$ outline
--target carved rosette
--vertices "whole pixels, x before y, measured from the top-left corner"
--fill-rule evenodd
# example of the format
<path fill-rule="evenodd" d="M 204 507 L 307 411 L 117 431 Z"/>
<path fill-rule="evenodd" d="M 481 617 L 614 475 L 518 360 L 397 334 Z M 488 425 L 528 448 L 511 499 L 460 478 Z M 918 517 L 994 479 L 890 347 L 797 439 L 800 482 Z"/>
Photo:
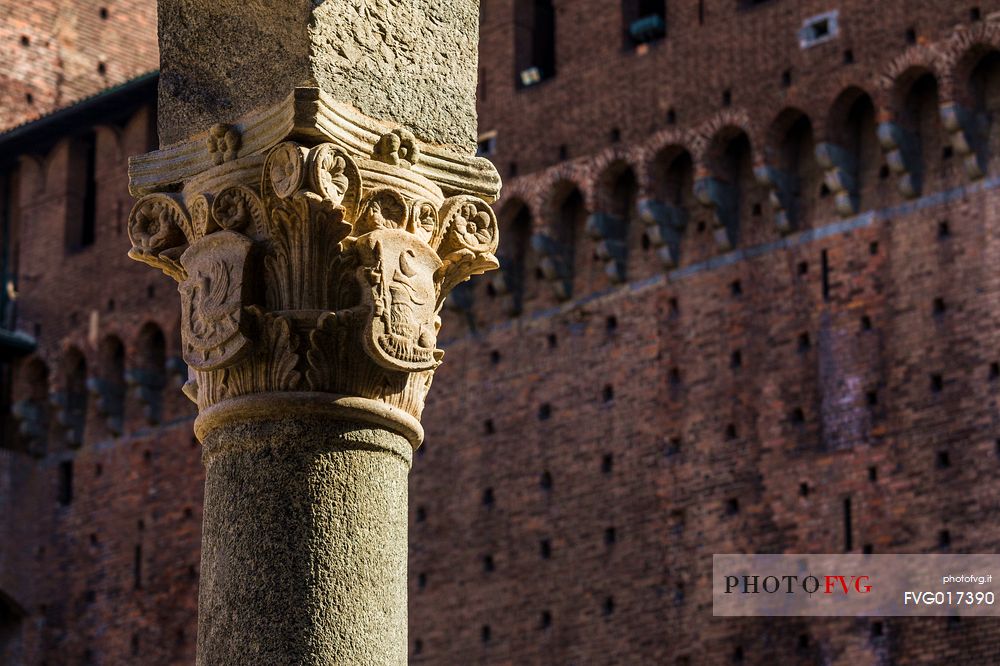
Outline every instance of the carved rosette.
<path fill-rule="evenodd" d="M 437 346 L 441 307 L 451 290 L 469 277 L 497 268 L 498 227 L 495 215 L 484 198 L 463 194 L 445 195 L 440 186 L 413 168 L 422 157 L 418 144 L 408 132 L 397 130 L 383 134 L 367 155 L 352 154 L 336 143 L 305 145 L 287 140 L 260 154 L 217 165 L 209 177 L 192 179 L 178 192 L 148 194 L 137 201 L 129 217 L 130 256 L 162 270 L 180 283 L 183 359 L 192 371 L 184 392 L 198 404 L 201 413 L 243 396 L 283 393 L 314 399 L 324 395 L 353 400 L 352 405 L 374 405 L 381 415 L 403 412 L 417 422 L 434 372 L 444 354 Z M 250 181 L 246 173 L 257 173 L 260 181 Z"/>

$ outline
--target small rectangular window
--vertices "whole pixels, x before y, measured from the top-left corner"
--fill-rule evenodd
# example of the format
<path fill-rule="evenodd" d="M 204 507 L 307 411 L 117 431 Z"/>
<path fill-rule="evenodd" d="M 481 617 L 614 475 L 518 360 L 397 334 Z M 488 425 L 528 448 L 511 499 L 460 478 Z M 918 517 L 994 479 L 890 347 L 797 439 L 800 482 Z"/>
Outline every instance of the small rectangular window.
<path fill-rule="evenodd" d="M 490 157 L 494 155 L 496 150 L 496 145 L 497 131 L 494 130 L 481 134 L 478 139 L 477 148 L 477 156 L 486 157 Z"/>
<path fill-rule="evenodd" d="M 625 25 L 626 36 L 626 46 L 633 47 L 663 38 L 666 33 L 666 5 L 665 0 L 623 0 L 622 7 L 622 14 Z"/>
<path fill-rule="evenodd" d="M 799 31 L 799 42 L 802 49 L 810 48 L 833 39 L 839 34 L 838 15 L 837 9 L 805 19 Z"/>
<path fill-rule="evenodd" d="M 67 252 L 77 252 L 93 244 L 96 236 L 97 206 L 97 184 L 96 180 L 97 144 L 95 133 L 91 132 L 74 140 L 72 145 L 71 168 L 67 185 L 67 200 L 65 242 Z"/>
<path fill-rule="evenodd" d="M 556 71 L 556 15 L 552 0 L 515 0 L 514 26 L 515 73 L 517 88 L 523 88 L 532 86 L 555 75 Z"/>

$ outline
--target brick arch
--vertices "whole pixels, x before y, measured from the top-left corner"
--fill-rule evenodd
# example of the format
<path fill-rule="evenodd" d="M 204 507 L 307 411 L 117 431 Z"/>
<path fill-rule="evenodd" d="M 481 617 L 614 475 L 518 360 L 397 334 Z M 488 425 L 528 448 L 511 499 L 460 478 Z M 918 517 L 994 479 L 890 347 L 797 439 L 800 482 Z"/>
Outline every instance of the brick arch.
<path fill-rule="evenodd" d="M 840 134 L 844 124 L 844 120 L 857 101 L 863 97 L 868 97 L 874 108 L 878 109 L 876 99 L 865 86 L 857 83 L 852 83 L 840 88 L 831 102 L 823 119 L 822 128 L 817 128 L 817 139 L 839 143 L 843 143 L 844 139 Z"/>
<path fill-rule="evenodd" d="M 21 196 L 23 194 L 21 201 L 27 202 L 44 194 L 46 186 L 46 164 L 43 157 L 37 155 L 23 154 L 19 159 Z"/>
<path fill-rule="evenodd" d="M 501 197 L 493 206 L 501 227 L 512 212 L 522 205 L 526 206 L 531 213 L 534 222 L 539 218 L 538 214 L 540 194 L 531 179 L 519 179 L 509 185 L 505 183 Z"/>
<path fill-rule="evenodd" d="M 697 171 L 707 174 L 710 170 L 710 164 L 718 157 L 717 152 L 723 143 L 741 132 L 745 133 L 749 139 L 753 151 L 761 143 L 757 128 L 751 121 L 749 113 L 744 109 L 724 109 L 701 124 L 692 133 L 691 150 L 695 163 Z"/>
<path fill-rule="evenodd" d="M 102 148 L 109 145 L 112 147 L 111 156 L 117 164 L 123 162 L 128 158 L 125 149 L 125 132 L 123 128 L 114 125 L 106 124 L 91 127 L 97 142 L 98 160 L 101 159 Z M 101 166 L 99 161 L 98 166 L 99 172 Z"/>
<path fill-rule="evenodd" d="M 606 203 L 603 192 L 606 178 L 610 172 L 625 166 L 632 169 L 638 180 L 638 149 L 633 146 L 616 145 L 606 149 L 594 156 L 582 166 L 580 179 L 584 185 L 581 191 L 588 210 L 593 211 L 598 210 Z"/>
<path fill-rule="evenodd" d="M 716 175 L 721 171 L 720 161 L 724 152 L 730 141 L 736 138 L 742 134 L 746 136 L 750 144 L 751 161 L 754 165 L 759 162 L 758 155 L 759 149 L 752 136 L 742 127 L 734 125 L 727 125 L 718 129 L 709 139 L 700 155 L 695 161 L 696 171 L 696 177 Z"/>
<path fill-rule="evenodd" d="M 967 104 L 969 100 L 968 82 L 973 70 L 981 58 L 992 51 L 1000 52 L 1000 24 L 990 21 L 957 30 L 948 39 L 938 45 L 938 64 L 942 94 L 942 99 Z"/>
<path fill-rule="evenodd" d="M 150 145 L 150 140 L 154 138 L 150 134 L 156 134 L 155 122 L 155 109 L 148 105 L 138 107 L 123 123 L 122 139 L 125 155 L 144 153 L 155 147 Z"/>
<path fill-rule="evenodd" d="M 637 168 L 628 160 L 620 157 L 595 166 L 594 177 L 591 186 L 593 206 L 587 206 L 591 210 L 598 210 L 607 211 L 613 204 L 614 188 L 620 176 L 630 171 L 636 181 L 637 188 L 641 182 Z"/>
<path fill-rule="evenodd" d="M 41 400 L 46 398 L 52 384 L 52 374 L 48 363 L 39 354 L 34 354 L 19 363 L 17 375 L 17 383 L 19 387 L 19 394 L 28 398 Z M 32 395 L 42 383 L 44 387 L 44 395 Z"/>
<path fill-rule="evenodd" d="M 574 189 L 579 191 L 587 207 L 591 210 L 588 200 L 588 183 L 579 177 L 576 172 L 568 176 L 558 173 L 549 178 L 545 179 L 544 190 L 539 200 L 538 214 L 536 225 L 548 227 L 555 223 L 559 216 L 559 208 Z"/>
<path fill-rule="evenodd" d="M 803 118 L 808 121 L 814 142 L 816 141 L 816 124 L 811 116 L 801 108 L 796 106 L 784 106 L 773 118 L 763 133 L 759 149 L 754 150 L 755 164 L 773 164 L 781 158 L 779 154 L 790 130 Z"/>
<path fill-rule="evenodd" d="M 38 156 L 43 166 L 43 181 L 45 193 L 53 193 L 55 187 L 57 194 L 60 187 L 60 177 L 68 173 L 70 162 L 72 146 L 72 138 L 64 137 L 57 141 L 45 154 Z"/>
<path fill-rule="evenodd" d="M 119 345 L 122 355 L 123 368 L 127 366 L 128 360 L 131 355 L 132 350 L 125 342 L 126 338 L 116 330 L 105 331 L 99 339 L 96 346 L 97 350 L 95 365 L 91 373 L 104 375 L 108 370 L 106 366 L 107 360 L 106 356 L 112 349 L 109 345 Z"/>
<path fill-rule="evenodd" d="M 159 334 L 162 340 L 164 353 L 167 352 L 168 344 L 168 340 L 165 327 L 158 321 L 151 319 L 147 319 L 138 328 L 133 336 L 131 336 L 132 344 L 127 347 L 127 355 L 130 357 L 143 353 L 145 346 L 149 343 L 150 337 Z"/>
<path fill-rule="evenodd" d="M 938 83 L 941 102 L 949 101 L 943 83 L 945 78 L 939 53 L 931 45 L 919 44 L 912 47 L 892 60 L 879 78 L 874 100 L 877 109 L 881 110 L 882 120 L 894 120 L 899 114 L 903 98 L 912 83 L 925 73 L 931 73 Z"/>
<path fill-rule="evenodd" d="M 501 227 L 509 222 L 511 218 L 523 208 L 527 208 L 533 216 L 533 212 L 531 206 L 526 197 L 514 195 L 514 196 L 505 197 L 503 202 L 497 211 L 497 215 L 498 221 Z"/>
<path fill-rule="evenodd" d="M 656 186 L 657 172 L 664 159 L 686 152 L 693 156 L 695 139 L 692 132 L 669 129 L 655 133 L 643 146 L 637 157 L 638 167 L 636 171 L 639 182 L 640 196 L 647 197 L 652 196 Z"/>

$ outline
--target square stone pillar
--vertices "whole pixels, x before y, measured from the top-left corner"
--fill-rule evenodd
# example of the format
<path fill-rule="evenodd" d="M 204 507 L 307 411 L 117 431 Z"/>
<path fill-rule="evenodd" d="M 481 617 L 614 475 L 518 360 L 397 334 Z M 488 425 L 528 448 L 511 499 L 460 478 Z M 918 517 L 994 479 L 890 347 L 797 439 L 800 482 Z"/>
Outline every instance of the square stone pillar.
<path fill-rule="evenodd" d="M 286 2 L 159 0 L 161 73 L 159 119 L 162 149 L 130 160 L 130 188 L 138 200 L 129 217 L 130 257 L 163 271 L 179 283 L 184 358 L 191 372 L 183 391 L 200 407 L 194 430 L 204 445 L 206 480 L 198 639 L 198 664 L 402 664 L 406 663 L 407 474 L 423 435 L 419 421 L 431 379 L 444 354 L 436 345 L 442 304 L 455 284 L 497 266 L 498 224 L 491 208 L 501 185 L 492 163 L 474 156 L 477 0 L 318 0 Z"/>
<path fill-rule="evenodd" d="M 475 150 L 479 0 L 283 0 L 277 3 L 248 0 L 158 0 L 160 61 L 159 128 L 162 146 L 181 142 L 217 123 L 231 123 L 253 111 L 276 105 L 295 87 L 315 87 L 327 93 L 332 101 L 346 104 L 365 115 L 407 128 L 420 140 L 468 153 Z"/>

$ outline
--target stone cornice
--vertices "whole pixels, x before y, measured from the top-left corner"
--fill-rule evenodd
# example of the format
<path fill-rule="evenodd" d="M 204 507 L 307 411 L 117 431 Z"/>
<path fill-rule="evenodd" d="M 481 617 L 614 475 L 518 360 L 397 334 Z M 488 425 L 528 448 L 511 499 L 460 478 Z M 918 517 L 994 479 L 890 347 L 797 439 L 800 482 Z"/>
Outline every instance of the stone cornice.
<path fill-rule="evenodd" d="M 155 192 L 178 191 L 185 182 L 220 164 L 212 135 L 221 129 L 233 131 L 239 145 L 225 161 L 261 154 L 286 139 L 312 143 L 331 142 L 356 158 L 371 158 L 381 137 L 385 134 L 402 128 L 363 115 L 351 107 L 336 101 L 318 88 L 298 88 L 280 104 L 257 111 L 230 125 L 217 125 L 186 141 L 129 159 L 130 193 L 136 197 Z M 492 204 L 498 197 L 501 183 L 494 165 L 484 158 L 461 155 L 445 148 L 417 140 L 420 158 L 412 167 L 414 172 L 436 183 L 445 194 L 473 194 Z"/>

